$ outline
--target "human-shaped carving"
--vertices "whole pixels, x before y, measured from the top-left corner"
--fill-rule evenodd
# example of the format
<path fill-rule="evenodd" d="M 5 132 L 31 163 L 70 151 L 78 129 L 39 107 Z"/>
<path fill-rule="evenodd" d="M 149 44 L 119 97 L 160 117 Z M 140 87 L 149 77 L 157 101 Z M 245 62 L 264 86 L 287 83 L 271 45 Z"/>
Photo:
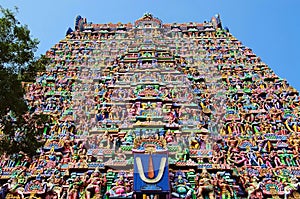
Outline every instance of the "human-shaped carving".
<path fill-rule="evenodd" d="M 58 196 L 56 197 L 60 198 L 62 190 L 62 189 L 61 185 L 65 183 L 64 182 L 63 177 L 62 177 L 60 172 L 58 170 L 57 172 L 52 174 L 50 178 L 47 179 L 47 192 L 53 192 Z"/>
<path fill-rule="evenodd" d="M 16 194 L 20 196 L 22 197 L 20 198 L 24 198 L 24 193 L 23 195 L 24 189 L 24 185 L 26 184 L 27 180 L 27 178 L 25 174 L 25 170 L 21 170 L 18 174 L 14 176 L 9 180 L 8 189 L 10 193 Z"/>
<path fill-rule="evenodd" d="M 90 183 L 87 185 L 86 190 L 86 199 L 90 199 L 92 195 L 92 193 L 94 193 L 94 197 L 95 196 L 98 198 L 102 198 L 102 195 L 101 190 L 103 186 L 105 186 L 106 181 L 105 179 L 99 171 L 97 167 L 94 172 L 91 174 Z"/>
<path fill-rule="evenodd" d="M 290 182 L 286 182 L 285 184 L 284 191 L 284 198 L 287 199 L 290 194 L 294 191 L 299 189 L 300 183 L 299 181 L 298 183 L 298 179 L 294 176 L 292 178 L 291 176 Z"/>
<path fill-rule="evenodd" d="M 78 199 L 79 197 L 79 192 L 80 188 L 83 183 L 80 178 L 81 177 L 77 176 L 74 178 L 75 179 L 71 181 L 68 189 L 68 199 Z"/>
<path fill-rule="evenodd" d="M 201 174 L 198 175 L 195 180 L 196 182 L 197 192 L 196 190 L 196 195 L 198 199 L 204 199 L 206 195 L 207 195 L 209 199 L 213 199 L 215 198 L 214 187 L 214 180 L 211 175 L 206 169 L 203 169 Z"/>
<path fill-rule="evenodd" d="M 231 199 L 234 195 L 233 189 L 230 186 L 226 181 L 224 177 L 222 176 L 221 178 L 217 173 L 217 184 L 220 189 L 220 193 L 219 197 L 223 199 Z"/>
<path fill-rule="evenodd" d="M 193 191 L 188 181 L 185 176 L 185 174 L 181 171 L 177 171 L 175 175 L 174 183 L 172 183 L 173 187 L 172 197 L 173 196 L 174 196 L 178 198 L 190 199 L 192 196 Z"/>
<path fill-rule="evenodd" d="M 165 138 L 168 144 L 169 143 L 170 143 L 174 141 L 174 137 L 171 131 L 170 130 L 169 128 L 168 131 L 167 130 Z"/>
<path fill-rule="evenodd" d="M 259 191 L 260 187 L 262 183 L 263 182 L 258 182 L 258 178 L 255 176 L 253 176 L 250 180 L 248 176 L 248 180 L 244 178 L 245 186 L 248 196 L 247 198 L 250 199 L 254 194 L 258 197 L 262 198 L 262 196 L 260 192 Z"/>
<path fill-rule="evenodd" d="M 1 199 L 5 199 L 7 194 L 9 190 L 10 182 L 8 182 L 4 184 L 0 187 L 0 197 Z"/>
<path fill-rule="evenodd" d="M 124 198 L 132 196 L 133 192 L 131 192 L 131 186 L 129 182 L 125 179 L 125 175 L 121 173 L 118 178 L 118 179 L 115 180 L 112 187 L 106 194 L 107 195 L 110 197 L 119 198 L 117 197 Z"/>

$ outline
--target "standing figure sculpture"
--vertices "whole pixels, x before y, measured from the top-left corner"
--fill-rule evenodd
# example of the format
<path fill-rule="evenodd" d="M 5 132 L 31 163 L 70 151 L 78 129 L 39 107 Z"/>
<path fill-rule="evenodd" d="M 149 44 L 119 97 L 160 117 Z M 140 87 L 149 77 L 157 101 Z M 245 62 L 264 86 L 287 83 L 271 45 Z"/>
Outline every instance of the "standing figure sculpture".
<path fill-rule="evenodd" d="M 218 177 L 217 184 L 220 189 L 220 198 L 223 199 L 230 199 L 234 197 L 234 193 L 232 188 L 231 187 L 226 181 L 224 177 Z"/>
<path fill-rule="evenodd" d="M 71 182 L 68 189 L 68 199 L 79 199 L 79 196 L 80 188 L 83 183 L 80 178 L 79 176 L 76 176 L 74 180 L 74 181 Z"/>
<path fill-rule="evenodd" d="M 204 199 L 206 195 L 207 195 L 209 199 L 213 199 L 215 198 L 214 187 L 214 180 L 211 175 L 206 169 L 203 169 L 201 174 L 196 178 L 197 190 L 196 195 L 198 199 Z"/>
<path fill-rule="evenodd" d="M 103 178 L 101 173 L 100 173 L 98 168 L 96 168 L 96 170 L 92 173 L 91 178 L 89 182 L 91 182 L 87 185 L 86 190 L 86 194 L 85 192 L 86 199 L 90 199 L 92 195 L 92 193 L 94 193 L 93 195 L 98 198 L 102 198 L 102 194 L 101 192 L 102 186 L 104 186 L 106 182 L 104 176 Z"/>

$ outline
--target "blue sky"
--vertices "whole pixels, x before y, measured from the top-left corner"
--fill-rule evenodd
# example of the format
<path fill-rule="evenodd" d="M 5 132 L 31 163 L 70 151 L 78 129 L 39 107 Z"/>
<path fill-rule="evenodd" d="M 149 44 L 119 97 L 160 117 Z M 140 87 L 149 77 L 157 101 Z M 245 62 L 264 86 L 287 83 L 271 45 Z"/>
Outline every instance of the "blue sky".
<path fill-rule="evenodd" d="M 47 50 L 64 37 L 68 27 L 74 28 L 74 21 L 76 16 L 80 15 L 87 18 L 88 22 L 101 23 L 133 22 L 147 12 L 151 13 L 166 23 L 175 22 L 202 22 L 211 18 L 215 14 L 220 13 L 223 25 L 228 27 L 231 33 L 245 45 L 253 49 L 253 51 L 281 77 L 287 79 L 292 86 L 300 90 L 300 65 L 298 59 L 300 56 L 300 0 L 177 0 L 108 0 L 104 1 L 100 0 L 53 0 L 49 1 L 41 0 L 2 0 L 0 4 L 6 8 L 12 8 L 16 6 L 20 9 L 17 17 L 23 24 L 27 24 L 31 32 L 33 37 L 38 38 L 40 42 L 39 49 L 37 55 L 44 54 Z"/>

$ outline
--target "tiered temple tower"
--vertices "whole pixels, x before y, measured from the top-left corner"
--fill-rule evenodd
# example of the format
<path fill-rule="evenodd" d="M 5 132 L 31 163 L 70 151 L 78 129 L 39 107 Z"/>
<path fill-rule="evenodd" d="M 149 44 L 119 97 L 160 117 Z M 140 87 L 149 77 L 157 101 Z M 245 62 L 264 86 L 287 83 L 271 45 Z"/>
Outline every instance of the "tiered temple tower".
<path fill-rule="evenodd" d="M 299 112 L 299 93 L 284 80 L 280 78 L 247 47 L 230 34 L 229 29 L 223 28 L 219 15 L 212 17 L 209 22 L 197 23 L 165 23 L 148 13 L 131 24 L 94 24 L 77 15 L 75 22 L 75 30 L 68 29 L 66 36 L 45 53 L 51 60 L 51 64 L 47 66 L 47 71 L 40 73 L 35 82 L 26 83 L 27 99 L 31 113 L 45 112 L 51 116 L 52 123 L 46 125 L 44 130 L 45 146 L 37 152 L 37 156 L 33 158 L 21 154 L 17 157 L 4 157 L 1 163 L 1 172 L 2 192 L 9 198 L 33 197 L 42 198 L 102 198 L 110 199 L 125 198 L 147 199 L 254 198 L 300 198 L 299 193 L 300 161 L 299 156 L 300 131 Z"/>

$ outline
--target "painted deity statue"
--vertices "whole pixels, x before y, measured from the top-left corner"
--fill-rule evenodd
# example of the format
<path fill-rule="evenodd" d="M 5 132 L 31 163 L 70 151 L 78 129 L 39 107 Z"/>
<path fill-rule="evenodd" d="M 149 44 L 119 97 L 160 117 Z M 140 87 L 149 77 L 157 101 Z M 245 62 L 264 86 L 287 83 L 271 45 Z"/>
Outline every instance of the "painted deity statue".
<path fill-rule="evenodd" d="M 215 198 L 214 187 L 214 180 L 211 175 L 206 169 L 203 169 L 201 174 L 199 176 L 198 175 L 196 180 L 197 186 L 196 184 L 197 190 L 196 194 L 198 199 L 204 199 L 206 195 L 207 195 L 209 199 L 213 199 Z"/>
<path fill-rule="evenodd" d="M 179 171 L 175 173 L 175 179 L 173 185 L 173 189 L 172 196 L 177 197 L 175 198 L 179 198 L 190 199 L 192 196 L 193 190 L 190 186 L 188 181 L 185 177 L 185 174 L 183 172 Z"/>
<path fill-rule="evenodd" d="M 79 197 L 79 192 L 80 188 L 83 183 L 80 178 L 79 176 L 76 176 L 74 180 L 70 183 L 68 190 L 68 199 L 78 199 Z"/>
<path fill-rule="evenodd" d="M 253 195 L 257 195 L 256 196 L 261 198 L 262 197 L 259 191 L 260 187 L 262 183 L 263 182 L 258 182 L 258 178 L 254 176 L 254 177 L 251 178 L 250 182 L 247 183 L 247 182 L 249 179 L 246 181 L 245 180 L 246 184 L 246 190 L 248 195 L 248 199 L 250 199 Z"/>
<path fill-rule="evenodd" d="M 125 178 L 126 177 L 122 174 L 119 174 L 119 175 L 118 179 L 115 180 L 114 185 L 106 194 L 107 195 L 110 197 L 119 198 L 117 197 L 124 198 L 131 197 L 133 193 L 129 188 L 130 185 Z"/>
<path fill-rule="evenodd" d="M 59 171 L 55 173 L 53 173 L 50 177 L 49 179 L 48 177 L 47 184 L 47 188 L 48 188 L 47 192 L 52 192 L 57 195 L 58 198 L 60 198 L 62 190 L 62 187 L 60 185 L 64 183 L 63 177 L 62 177 L 60 172 Z"/>
<path fill-rule="evenodd" d="M 25 175 L 25 170 L 23 170 L 18 173 L 18 174 L 14 176 L 9 180 L 7 186 L 8 184 L 8 189 L 10 193 L 19 195 L 22 198 L 24 198 L 24 193 L 23 195 L 24 189 L 24 185 L 25 185 L 27 181 L 27 177 Z"/>
<path fill-rule="evenodd" d="M 102 198 L 102 194 L 101 192 L 102 186 L 105 186 L 106 181 L 104 176 L 103 178 L 101 174 L 98 169 L 97 167 L 96 169 L 91 175 L 91 179 L 90 177 L 89 183 L 86 188 L 86 194 L 85 192 L 86 199 L 90 199 L 92 195 L 92 191 L 94 193 L 94 197 L 95 196 L 98 198 Z"/>
<path fill-rule="evenodd" d="M 290 181 L 290 182 L 285 183 L 286 185 L 284 189 L 284 198 L 286 199 L 289 197 L 287 196 L 291 194 L 295 191 L 298 190 L 300 186 L 300 182 L 298 182 L 297 178 L 294 176 L 293 176 Z"/>
<path fill-rule="evenodd" d="M 219 193 L 220 198 L 225 199 L 230 199 L 234 197 L 234 193 L 233 190 L 223 177 L 219 177 L 217 181 L 218 182 L 217 184 L 220 189 L 220 195 Z"/>

